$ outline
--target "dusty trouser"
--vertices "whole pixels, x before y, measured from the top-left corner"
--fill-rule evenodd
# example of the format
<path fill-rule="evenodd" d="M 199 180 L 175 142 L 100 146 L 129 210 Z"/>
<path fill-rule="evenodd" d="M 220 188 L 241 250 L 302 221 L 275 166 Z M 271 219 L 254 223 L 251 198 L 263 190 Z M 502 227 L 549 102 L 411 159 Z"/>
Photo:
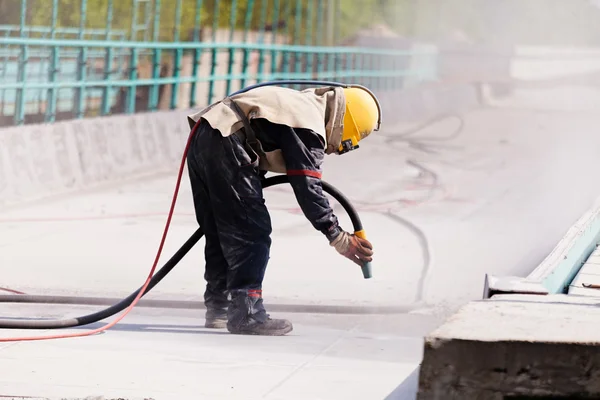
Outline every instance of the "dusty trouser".
<path fill-rule="evenodd" d="M 207 326 L 219 327 L 215 321 L 222 321 L 231 333 L 264 334 L 285 334 L 293 328 L 286 320 L 270 320 L 262 303 L 262 284 L 269 257 L 271 241 L 271 221 L 263 196 L 257 159 L 251 159 L 241 140 L 235 135 L 224 137 L 206 122 L 201 120 L 192 140 L 187 158 L 197 220 L 205 234 L 205 279 L 207 283 L 204 297 L 207 310 Z"/>

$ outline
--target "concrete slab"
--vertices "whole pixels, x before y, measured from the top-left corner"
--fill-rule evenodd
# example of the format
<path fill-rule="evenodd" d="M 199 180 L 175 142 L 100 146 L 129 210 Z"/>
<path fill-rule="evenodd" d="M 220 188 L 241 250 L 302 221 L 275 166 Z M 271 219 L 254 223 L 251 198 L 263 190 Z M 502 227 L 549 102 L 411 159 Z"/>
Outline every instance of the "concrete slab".
<path fill-rule="evenodd" d="M 84 339 L 0 346 L 11 358 L 14 371 L 0 386 L 16 394 L 80 396 L 94 395 L 166 398 L 173 396 L 201 398 L 244 397 L 244 389 L 252 392 L 244 398 L 295 398 L 371 398 L 413 400 L 423 336 L 441 323 L 441 319 L 466 301 L 480 298 L 485 274 L 525 275 L 544 258 L 568 228 L 598 195 L 598 188 L 591 185 L 599 164 L 600 137 L 594 133 L 600 116 L 541 115 L 510 111 L 483 110 L 439 121 L 408 140 L 392 129 L 372 138 L 356 153 L 326 159 L 324 178 L 347 194 L 357 207 L 376 252 L 372 280 L 364 280 L 359 269 L 336 254 L 301 215 L 289 188 L 274 188 L 266 191 L 274 227 L 272 256 L 265 283 L 266 305 L 293 307 L 273 307 L 292 319 L 297 326 L 293 337 L 273 341 L 202 333 L 202 311 L 170 310 L 162 314 L 141 307 L 105 335 Z M 174 184 L 174 169 L 170 174 L 24 207 L 0 211 L 0 286 L 32 294 L 111 297 L 122 297 L 141 285 L 153 260 Z M 204 283 L 202 277 L 203 256 L 200 244 L 147 298 L 200 302 Z M 165 251 L 165 260 L 196 228 L 188 186 L 185 182 Z M 79 309 L 55 305 L 49 309 L 3 304 L 0 315 L 22 318 L 79 314 Z M 396 314 L 377 315 L 323 314 L 338 306 L 399 308 Z M 94 381 L 78 388 L 83 368 L 75 359 L 101 360 L 90 367 Z M 21 362 L 42 366 L 37 374 Z M 254 386 L 247 380 L 259 376 L 265 379 Z M 128 372 L 137 370 L 145 372 L 128 380 Z M 463 122 L 465 128 L 458 137 L 452 135 Z M 348 220 L 336 209 L 346 227 Z M 149 332 L 153 330 L 173 330 L 178 332 Z M 164 378 L 155 372 L 171 373 Z"/>
<path fill-rule="evenodd" d="M 420 385 L 417 400 L 451 400 L 458 399 L 502 400 L 513 396 L 551 396 L 555 398 L 595 398 L 600 395 L 600 378 L 594 366 L 600 361 L 600 333 L 597 328 L 600 315 L 600 297 L 593 298 L 563 295 L 500 295 L 488 300 L 472 302 L 464 306 L 442 326 L 427 336 L 423 360 L 420 372 Z"/>
<path fill-rule="evenodd" d="M 103 396 L 107 398 L 200 399 L 358 399 L 371 398 L 406 399 L 398 388 L 406 376 L 410 377 L 419 361 L 422 339 L 418 337 L 434 327 L 431 318 L 417 315 L 377 316 L 347 316 L 304 314 L 289 315 L 273 314 L 274 317 L 291 317 L 296 329 L 288 336 L 280 338 L 251 337 L 230 335 L 223 330 L 210 330 L 203 328 L 202 314 L 198 312 L 157 309 L 135 309 L 125 321 L 106 333 L 86 338 L 40 342 L 26 342 L 0 347 L 0 356 L 5 367 L 0 377 L 0 395 L 11 393 L 52 398 L 83 398 L 87 396 Z M 42 318 L 91 313 L 92 307 L 11 306 L 0 305 L 0 315 L 17 318 L 34 314 Z M 31 331 L 1 331 L 0 337 L 26 334 L 31 335 Z M 81 329 L 95 328 L 103 324 L 95 324 Z"/>

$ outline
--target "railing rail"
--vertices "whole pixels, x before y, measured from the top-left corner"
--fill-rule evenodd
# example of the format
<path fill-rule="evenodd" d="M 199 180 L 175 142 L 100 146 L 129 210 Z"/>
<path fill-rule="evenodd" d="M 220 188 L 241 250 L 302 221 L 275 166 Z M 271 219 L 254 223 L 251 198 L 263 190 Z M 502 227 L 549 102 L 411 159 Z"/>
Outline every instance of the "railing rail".
<path fill-rule="evenodd" d="M 169 42 L 143 42 L 127 41 L 123 42 L 117 41 L 93 40 L 47 39 L 23 38 L 4 38 L 1 44 L 8 45 L 39 46 L 48 47 L 103 48 L 110 47 L 114 48 L 161 49 L 171 50 L 178 49 L 185 50 L 230 49 L 267 50 L 296 52 L 301 53 L 347 54 L 383 55 L 396 56 L 431 55 L 432 51 L 407 51 L 403 50 L 342 46 L 336 47 L 293 45 L 283 45 L 263 43 L 223 42 L 202 42 L 198 43 L 186 42 L 173 43 Z"/>
<path fill-rule="evenodd" d="M 60 118 L 81 118 L 87 115 L 100 115 L 192 107 L 209 104 L 219 97 L 252 83 L 277 79 L 325 79 L 367 84 L 373 88 L 401 88 L 403 79 L 422 80 L 435 79 L 435 53 L 428 51 L 410 51 L 355 47 L 333 47 L 280 44 L 265 40 L 259 43 L 241 42 L 156 42 L 18 37 L 7 37 L 2 40 L 3 50 L 0 54 L 0 124 L 19 125 L 30 122 L 54 122 L 61 112 Z M 430 60 L 417 67 L 411 66 L 411 60 L 420 59 Z M 57 69 L 53 75 L 46 71 L 54 65 Z M 71 104 L 65 94 L 65 90 L 72 93 Z"/>

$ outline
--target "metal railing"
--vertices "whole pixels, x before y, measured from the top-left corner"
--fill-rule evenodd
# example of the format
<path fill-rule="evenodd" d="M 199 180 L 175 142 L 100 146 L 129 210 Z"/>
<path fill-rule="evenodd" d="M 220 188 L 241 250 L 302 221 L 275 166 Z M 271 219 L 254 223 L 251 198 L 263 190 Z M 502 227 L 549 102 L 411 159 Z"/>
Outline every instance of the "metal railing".
<path fill-rule="evenodd" d="M 10 57 L 17 63 L 16 74 L 0 82 L 0 98 L 2 102 L 2 115 L 13 114 L 13 124 L 18 125 L 25 123 L 27 104 L 31 102 L 32 96 L 38 100 L 39 111 L 44 113 L 43 121 L 50 122 L 56 120 L 58 91 L 70 90 L 74 98 L 70 118 L 80 118 L 86 115 L 105 115 L 118 112 L 156 111 L 159 107 L 159 101 L 166 102 L 165 108 L 175 109 L 210 104 L 215 98 L 252 83 L 277 79 L 323 79 L 363 83 L 375 89 L 384 88 L 388 89 L 399 88 L 404 78 L 429 79 L 435 78 L 435 70 L 424 68 L 410 68 L 407 62 L 415 57 L 433 58 L 434 54 L 389 50 L 343 47 L 301 46 L 252 43 L 217 43 L 109 42 L 105 41 L 17 38 L 5 38 L 4 45 L 13 53 Z M 32 80 L 28 78 L 32 68 L 38 69 L 49 66 L 47 80 Z M 43 58 L 36 59 L 30 55 L 44 53 L 51 55 L 47 66 Z M 71 73 L 59 75 L 56 67 L 64 68 L 70 64 Z M 114 62 L 121 59 L 125 62 L 115 74 Z M 141 65 L 146 66 L 146 76 L 141 76 Z M 171 72 L 165 72 L 161 65 L 170 66 Z M 170 91 L 167 99 L 163 90 L 168 87 Z M 98 64 L 94 70 L 90 64 L 95 60 Z"/>
<path fill-rule="evenodd" d="M 332 46 L 338 35 L 334 16 L 339 16 L 338 1 L 322 0 L 108 0 L 92 2 L 85 0 L 12 0 L 21 4 L 19 25 L 0 25 L 0 126 L 18 125 L 111 114 L 204 106 L 239 88 L 262 81 L 280 79 L 322 79 L 365 84 L 375 90 L 400 88 L 407 79 L 421 81 L 435 78 L 435 53 L 370 48 Z M 78 27 L 64 27 L 62 17 L 77 10 Z M 26 11 L 41 1 L 44 5 L 51 1 L 51 9 Z M 103 3 L 104 10 L 94 10 Z"/>

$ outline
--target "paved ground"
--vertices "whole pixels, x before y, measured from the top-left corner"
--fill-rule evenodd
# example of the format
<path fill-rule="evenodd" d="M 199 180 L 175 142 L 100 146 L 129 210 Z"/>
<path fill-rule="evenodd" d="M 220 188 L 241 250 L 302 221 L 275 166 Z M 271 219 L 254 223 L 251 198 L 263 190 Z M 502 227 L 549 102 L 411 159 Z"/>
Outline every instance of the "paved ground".
<path fill-rule="evenodd" d="M 528 273 L 547 254 L 573 222 L 590 206 L 600 189 L 590 184 L 600 164 L 600 137 L 596 133 L 600 118 L 597 113 L 532 110 L 477 110 L 464 116 L 464 130 L 451 140 L 440 139 L 454 132 L 461 121 L 451 117 L 407 140 L 392 129 L 366 142 L 359 152 L 326 160 L 324 179 L 337 186 L 356 203 L 376 253 L 372 280 L 364 280 L 358 268 L 337 255 L 303 218 L 288 187 L 268 189 L 267 198 L 274 224 L 273 252 L 264 287 L 267 306 L 278 311 L 273 315 L 289 317 L 295 324 L 293 335 L 285 338 L 247 338 L 204 330 L 202 310 L 138 308 L 108 333 L 86 338 L 0 345 L 4 368 L 0 377 L 0 394 L 74 398 L 95 395 L 110 397 L 168 399 L 194 398 L 263 399 L 413 399 L 422 338 L 459 304 L 482 295 L 484 274 L 507 275 Z M 122 297 L 141 285 L 154 258 L 174 182 L 174 175 L 149 179 L 0 213 L 0 286 L 32 294 Z M 147 298 L 151 299 L 200 300 L 202 291 L 202 246 L 198 246 Z M 189 190 L 185 182 L 163 261 L 196 229 Z M 0 315 L 9 318 L 77 316 L 89 312 L 90 307 L 0 304 Z M 367 314 L 329 313 L 332 306 L 354 306 Z M 394 314 L 375 314 L 366 307 L 395 307 Z M 0 338 L 24 333 L 16 331 L 1 331 Z M 339 209 L 345 228 L 350 225 Z"/>

